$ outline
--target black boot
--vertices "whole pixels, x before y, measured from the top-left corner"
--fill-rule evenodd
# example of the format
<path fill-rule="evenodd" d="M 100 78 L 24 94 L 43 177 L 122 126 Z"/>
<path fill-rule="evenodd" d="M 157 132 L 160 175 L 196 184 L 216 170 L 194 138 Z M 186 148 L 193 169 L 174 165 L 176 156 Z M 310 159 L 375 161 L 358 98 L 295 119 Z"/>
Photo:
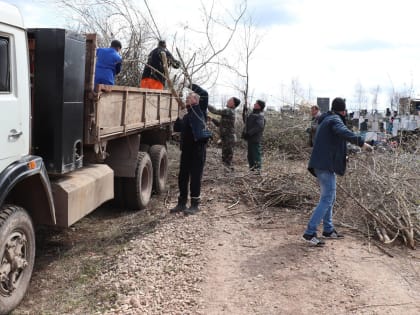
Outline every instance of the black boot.
<path fill-rule="evenodd" d="M 178 213 L 183 211 L 187 209 L 186 207 L 187 199 L 187 198 L 178 197 L 178 202 L 177 204 L 174 208 L 170 209 L 170 213 Z"/>
<path fill-rule="evenodd" d="M 200 198 L 198 197 L 191 197 L 191 204 L 189 208 L 185 210 L 184 209 L 184 214 L 187 215 L 191 215 L 196 214 L 199 210 Z"/>

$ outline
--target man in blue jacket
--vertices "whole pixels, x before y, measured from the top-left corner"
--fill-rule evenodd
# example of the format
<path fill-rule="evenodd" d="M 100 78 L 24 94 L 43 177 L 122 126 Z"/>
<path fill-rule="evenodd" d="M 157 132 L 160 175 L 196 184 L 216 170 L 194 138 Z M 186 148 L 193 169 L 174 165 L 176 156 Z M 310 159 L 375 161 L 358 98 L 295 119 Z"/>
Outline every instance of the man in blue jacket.
<path fill-rule="evenodd" d="M 122 47 L 120 41 L 116 40 L 112 40 L 110 48 L 97 48 L 96 53 L 96 59 L 95 78 L 94 82 L 96 91 L 96 85 L 99 84 L 114 85 L 114 78 L 121 70 L 122 57 L 120 56 L 120 52 Z"/>
<path fill-rule="evenodd" d="M 174 131 L 181 132 L 181 142 L 180 146 L 181 150 L 180 166 L 178 178 L 178 183 L 179 191 L 178 202 L 176 206 L 170 210 L 170 213 L 184 212 L 185 216 L 197 213 L 199 210 L 201 187 L 201 183 L 206 156 L 206 145 L 209 138 L 210 134 L 206 127 L 206 116 L 203 110 L 207 109 L 208 103 L 208 93 L 196 85 L 193 88 L 194 92 L 189 93 L 186 99 L 186 103 L 187 113 L 181 119 L 177 119 L 174 125 Z M 188 196 L 188 185 L 190 191 L 191 203 L 189 208 L 186 207 Z"/>
<path fill-rule="evenodd" d="M 317 237 L 317 229 L 322 220 L 323 222 L 323 231 L 322 235 L 326 238 L 335 239 L 344 237 L 335 230 L 332 220 L 332 213 L 336 195 L 336 174 L 343 176 L 346 168 L 347 141 L 368 150 L 372 150 L 371 146 L 364 142 L 363 138 L 355 134 L 347 128 L 345 123 L 346 109 L 345 100 L 341 98 L 335 98 L 332 103 L 332 108 L 329 112 L 322 114 L 319 119 L 312 152 L 309 163 L 308 169 L 317 179 L 320 186 L 321 195 L 319 203 L 315 208 L 307 226 L 303 239 L 313 245 L 318 246 L 322 246 L 326 243 Z"/>

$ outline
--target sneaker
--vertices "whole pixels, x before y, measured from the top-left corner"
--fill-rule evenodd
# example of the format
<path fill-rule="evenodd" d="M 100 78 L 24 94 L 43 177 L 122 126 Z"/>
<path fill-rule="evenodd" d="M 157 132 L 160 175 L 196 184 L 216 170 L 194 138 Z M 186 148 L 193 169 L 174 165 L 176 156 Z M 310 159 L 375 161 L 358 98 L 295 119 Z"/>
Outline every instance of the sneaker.
<path fill-rule="evenodd" d="M 304 234 L 302 238 L 303 238 L 303 240 L 307 242 L 313 246 L 321 247 L 325 245 L 325 242 L 317 237 L 316 233 L 312 235 L 306 234 Z"/>
<path fill-rule="evenodd" d="M 325 231 L 322 233 L 323 237 L 330 239 L 340 239 L 344 238 L 344 235 L 339 233 L 334 229 L 333 231 L 329 232 L 325 232 Z"/>

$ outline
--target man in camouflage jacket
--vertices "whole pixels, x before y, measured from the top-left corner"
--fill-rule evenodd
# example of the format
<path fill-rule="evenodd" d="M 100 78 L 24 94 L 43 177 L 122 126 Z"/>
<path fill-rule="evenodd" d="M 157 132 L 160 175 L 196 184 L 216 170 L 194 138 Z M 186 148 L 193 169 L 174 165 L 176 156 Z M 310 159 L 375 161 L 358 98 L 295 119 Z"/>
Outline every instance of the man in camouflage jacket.
<path fill-rule="evenodd" d="M 221 116 L 219 126 L 220 134 L 222 145 L 222 160 L 225 166 L 232 170 L 233 168 L 232 163 L 233 155 L 233 151 L 235 143 L 235 118 L 236 120 L 235 109 L 240 105 L 240 100 L 235 97 L 231 97 L 226 104 L 226 108 L 219 110 L 209 104 L 208 109 L 210 113 Z"/>

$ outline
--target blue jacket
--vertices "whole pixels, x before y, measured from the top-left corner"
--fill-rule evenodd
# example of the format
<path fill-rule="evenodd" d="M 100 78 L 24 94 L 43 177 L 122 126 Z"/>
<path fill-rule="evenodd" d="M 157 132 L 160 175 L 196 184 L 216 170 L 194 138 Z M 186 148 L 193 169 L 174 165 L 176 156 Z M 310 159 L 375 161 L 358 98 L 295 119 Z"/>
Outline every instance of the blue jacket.
<path fill-rule="evenodd" d="M 97 48 L 96 53 L 96 57 L 97 57 L 96 61 L 95 76 L 95 86 L 98 84 L 114 85 L 114 76 L 120 72 L 121 68 L 122 57 L 119 55 L 115 49 L 110 47 L 111 48 Z"/>
<path fill-rule="evenodd" d="M 181 132 L 181 150 L 187 146 L 193 145 L 194 143 L 203 142 L 207 142 L 211 135 L 206 127 L 205 117 L 199 105 L 190 106 L 187 110 L 187 114 L 181 119 L 178 118 L 175 122 L 174 127 L 174 131 Z"/>
<path fill-rule="evenodd" d="M 344 123 L 344 118 L 337 114 L 332 112 L 328 112 L 321 115 L 314 140 L 314 144 L 308 167 L 308 169 L 315 177 L 314 169 L 326 170 L 334 172 L 339 175 L 344 175 L 346 167 L 347 146 L 346 141 L 359 146 L 363 146 L 364 142 L 363 138 L 357 135 L 348 129 Z"/>

